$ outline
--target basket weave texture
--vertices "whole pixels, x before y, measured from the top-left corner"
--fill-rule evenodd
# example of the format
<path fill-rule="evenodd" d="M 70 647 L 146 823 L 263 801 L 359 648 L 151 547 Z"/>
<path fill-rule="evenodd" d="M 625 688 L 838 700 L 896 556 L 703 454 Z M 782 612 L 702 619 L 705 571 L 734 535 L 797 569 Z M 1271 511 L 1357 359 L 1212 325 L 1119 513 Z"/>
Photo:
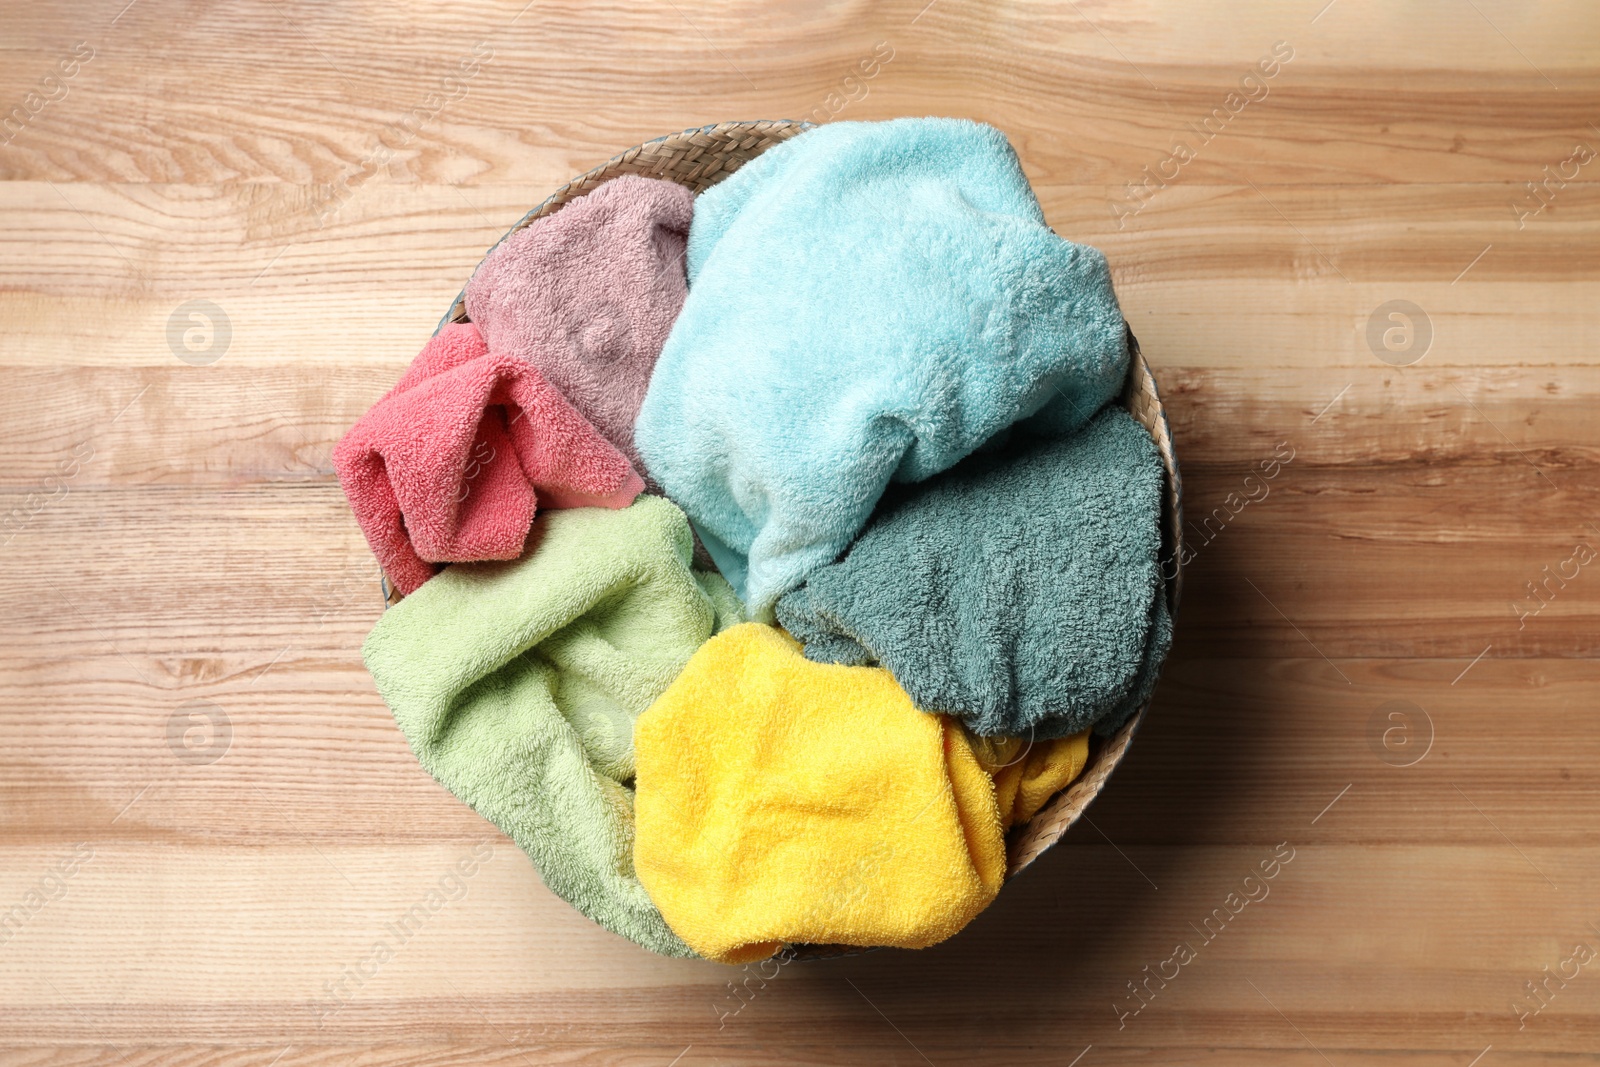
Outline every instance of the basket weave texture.
<path fill-rule="evenodd" d="M 681 131 L 635 146 L 564 185 L 514 225 L 500 241 L 612 178 L 630 174 L 674 181 L 697 193 L 720 181 L 761 152 L 812 127 L 810 123 L 791 120 L 758 120 L 724 123 Z M 1008 878 L 1018 873 L 1061 838 L 1102 790 L 1108 777 L 1121 761 L 1149 708 L 1147 703 L 1107 740 L 1092 739 L 1089 760 L 1082 774 L 1038 812 L 1029 823 L 1013 829 L 1008 845 Z M 1169 425 L 1151 372 L 1130 330 L 1131 365 L 1120 402 L 1152 435 L 1165 468 L 1162 565 L 1169 605 L 1175 613 L 1181 594 L 1181 480 L 1173 449 Z M 796 946 L 800 958 L 831 956 L 858 951 L 835 946 Z M 462 291 L 441 323 L 467 320 Z"/>

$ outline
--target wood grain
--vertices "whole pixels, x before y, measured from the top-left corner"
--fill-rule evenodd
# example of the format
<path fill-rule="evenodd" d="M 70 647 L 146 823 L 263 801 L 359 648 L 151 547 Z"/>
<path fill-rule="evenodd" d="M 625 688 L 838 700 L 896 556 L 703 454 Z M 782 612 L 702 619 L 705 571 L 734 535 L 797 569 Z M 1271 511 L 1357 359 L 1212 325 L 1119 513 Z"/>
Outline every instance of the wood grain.
<path fill-rule="evenodd" d="M 447 6 L 98 0 L 9 7 L 0 18 L 0 116 L 22 105 L 26 120 L 0 129 L 0 790 L 0 916 L 47 889 L 0 945 L 0 1063 L 33 1065 L 878 1064 L 1517 1065 L 1600 1062 L 1600 980 L 1585 969 L 1530 1001 L 1526 987 L 1600 937 L 1600 736 L 1593 728 L 1600 572 L 1550 581 L 1581 543 L 1600 547 L 1599 160 L 1546 184 L 1579 145 L 1600 145 L 1600 21 L 1584 4 L 1175 3 L 1171 0 L 720 4 L 482 0 Z M 1101 247 L 1169 406 L 1194 544 L 1177 644 L 1150 720 L 1091 816 L 946 946 L 786 967 L 770 982 L 708 963 L 658 960 L 598 929 L 548 893 L 516 848 L 420 770 L 359 663 L 358 645 L 381 609 L 371 559 L 332 477 L 328 449 L 409 362 L 489 243 L 565 179 L 644 139 L 709 121 L 766 117 L 880 119 L 909 113 L 979 117 L 1008 131 L 1057 231 Z M 493 859 L 374 975 L 347 978 L 399 916 L 481 841 Z M 1278 47 L 1294 55 L 1173 177 L 1134 189 Z M 1393 299 L 1421 307 L 1432 341 L 1421 360 L 1395 367 L 1368 345 L 1368 320 Z M 171 338 L 195 299 L 220 307 L 230 334 L 213 362 L 186 363 Z M 1228 894 L 1278 845 L 1294 850 L 1264 899 L 1228 913 Z M 842 80 L 881 41 L 894 52 L 877 77 L 851 87 Z M 1285 448 L 1293 454 L 1253 503 L 1244 479 Z M 1184 941 L 1196 960 L 1132 993 Z M 197 709 L 226 719 L 226 732 L 182 733 Z M 453 75 L 463 90 L 435 114 L 427 101 Z M 1199 928 L 1219 907 L 1232 917 L 1211 940 Z"/>

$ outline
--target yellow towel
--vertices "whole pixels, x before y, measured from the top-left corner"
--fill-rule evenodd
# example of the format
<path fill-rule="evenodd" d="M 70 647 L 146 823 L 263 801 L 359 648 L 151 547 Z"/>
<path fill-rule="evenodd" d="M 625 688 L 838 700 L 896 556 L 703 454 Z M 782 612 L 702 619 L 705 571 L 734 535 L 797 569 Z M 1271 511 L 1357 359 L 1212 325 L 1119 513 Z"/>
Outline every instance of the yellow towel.
<path fill-rule="evenodd" d="M 994 899 L 1005 874 L 1005 850 L 994 790 L 957 720 L 917 710 L 886 669 L 811 663 L 790 636 L 770 626 L 744 623 L 714 637 L 694 654 L 684 671 L 635 724 L 637 873 L 672 930 L 703 956 L 736 965 L 768 957 L 787 942 L 921 948 L 951 937 Z"/>
<path fill-rule="evenodd" d="M 971 749 L 980 766 L 993 780 L 1000 818 L 1005 829 L 1027 822 L 1058 792 L 1077 778 L 1087 762 L 1089 730 L 1074 735 L 1045 741 L 1031 741 L 1023 738 L 988 738 L 969 735 Z"/>

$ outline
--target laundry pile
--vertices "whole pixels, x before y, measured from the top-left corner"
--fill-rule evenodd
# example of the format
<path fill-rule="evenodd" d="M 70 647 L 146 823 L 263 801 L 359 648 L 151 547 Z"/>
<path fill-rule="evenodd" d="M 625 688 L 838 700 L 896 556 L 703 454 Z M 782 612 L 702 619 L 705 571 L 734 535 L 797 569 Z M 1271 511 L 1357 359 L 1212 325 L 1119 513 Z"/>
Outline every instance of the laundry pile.
<path fill-rule="evenodd" d="M 1083 772 L 1094 736 L 1109 735 L 1149 699 L 1172 635 L 1159 562 L 1163 467 L 1150 435 L 1114 402 L 1129 371 L 1128 335 L 1102 254 L 1054 235 L 1004 135 L 961 119 L 822 125 L 771 148 L 697 197 L 667 180 L 619 176 L 508 237 L 486 257 L 465 290 L 466 321 L 448 324 L 334 450 L 334 464 L 362 531 L 403 600 L 383 615 L 363 648 L 368 669 L 423 766 L 530 855 L 548 887 L 598 923 L 658 953 L 749 963 L 796 943 L 923 947 L 952 936 L 995 898 L 1006 872 L 1006 837 Z"/>

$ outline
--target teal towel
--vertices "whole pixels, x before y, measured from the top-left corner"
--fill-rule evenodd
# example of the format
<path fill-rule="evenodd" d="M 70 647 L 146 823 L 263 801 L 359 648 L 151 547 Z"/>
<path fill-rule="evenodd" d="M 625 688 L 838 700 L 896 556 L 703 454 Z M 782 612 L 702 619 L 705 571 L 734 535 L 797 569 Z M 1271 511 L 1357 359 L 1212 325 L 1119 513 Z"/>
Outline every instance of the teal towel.
<path fill-rule="evenodd" d="M 680 510 L 664 499 L 643 495 L 627 509 L 583 508 L 539 513 L 530 540 L 533 549 L 519 561 L 451 566 L 383 615 L 363 646 L 365 663 L 422 765 L 444 786 L 508 834 L 533 860 L 548 887 L 603 926 L 666 956 L 694 955 L 667 927 L 633 869 L 633 722 L 675 679 L 696 649 L 717 630 L 742 621 L 740 605 L 722 578 L 690 572 L 691 530 Z"/>
<path fill-rule="evenodd" d="M 891 491 L 861 537 L 841 561 L 815 571 L 805 586 L 781 599 L 776 614 L 813 660 L 857 665 L 875 661 L 887 668 L 922 710 L 957 715 L 977 734 L 1044 738 L 1071 735 L 1089 727 L 1109 734 L 1149 698 L 1171 640 L 1171 625 L 1159 563 L 1163 467 L 1150 435 L 1123 410 L 1112 407 L 1072 437 L 1043 440 L 1018 436 L 1008 447 L 984 452 L 922 485 Z"/>
<path fill-rule="evenodd" d="M 1039 433 L 1070 433 L 1118 393 L 1128 364 L 1125 328 L 1103 255 L 1051 233 L 1010 145 L 999 130 L 961 119 L 901 119 L 888 122 L 828 124 L 773 147 L 697 199 L 688 245 L 689 295 L 657 363 L 634 433 L 650 474 L 686 511 L 715 562 L 758 618 L 767 619 L 777 598 L 841 553 L 861 529 L 889 481 L 916 482 L 947 469 L 1019 419 Z"/>

